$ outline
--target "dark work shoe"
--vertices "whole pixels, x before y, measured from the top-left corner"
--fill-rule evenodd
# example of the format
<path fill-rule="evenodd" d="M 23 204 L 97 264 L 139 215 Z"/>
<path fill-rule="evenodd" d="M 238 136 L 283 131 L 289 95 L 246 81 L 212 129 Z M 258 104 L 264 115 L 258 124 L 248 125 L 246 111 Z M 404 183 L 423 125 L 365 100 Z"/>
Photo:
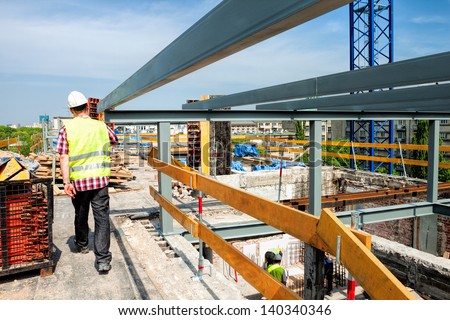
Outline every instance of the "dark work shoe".
<path fill-rule="evenodd" d="M 77 246 L 77 252 L 80 253 L 85 254 L 89 253 L 89 247 L 85 246 L 86 247 L 81 247 Z"/>
<path fill-rule="evenodd" d="M 98 268 L 98 272 L 102 273 L 106 273 L 110 271 L 111 267 L 110 263 L 99 263 Z"/>

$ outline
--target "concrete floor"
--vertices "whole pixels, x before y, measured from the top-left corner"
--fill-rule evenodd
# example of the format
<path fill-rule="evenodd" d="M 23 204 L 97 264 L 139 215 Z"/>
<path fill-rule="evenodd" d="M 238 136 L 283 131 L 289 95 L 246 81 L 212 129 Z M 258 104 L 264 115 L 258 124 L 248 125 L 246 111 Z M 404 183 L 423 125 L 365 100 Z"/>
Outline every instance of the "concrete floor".
<path fill-rule="evenodd" d="M 91 250 L 88 254 L 76 253 L 73 241 L 73 208 L 70 200 L 66 195 L 54 196 L 54 214 L 53 233 L 54 255 L 54 273 L 48 276 L 40 276 L 39 270 L 0 277 L 0 299 L 27 300 L 132 300 L 141 299 L 162 300 L 193 299 L 224 300 L 245 299 L 238 287 L 213 270 L 207 268 L 204 276 L 200 278 L 195 275 L 199 253 L 180 236 L 171 236 L 166 239 L 172 247 L 176 246 L 182 254 L 178 256 L 162 245 L 160 237 L 148 219 L 133 221 L 130 217 L 155 213 L 160 207 L 148 194 L 148 186 L 155 173 L 141 163 L 130 168 L 138 179 L 124 183 L 119 189 L 125 190 L 110 193 L 111 199 L 111 251 L 113 256 L 111 272 L 100 276 L 94 265 L 95 260 L 93 252 L 93 225 L 92 213 L 90 219 L 91 233 L 89 246 Z"/>

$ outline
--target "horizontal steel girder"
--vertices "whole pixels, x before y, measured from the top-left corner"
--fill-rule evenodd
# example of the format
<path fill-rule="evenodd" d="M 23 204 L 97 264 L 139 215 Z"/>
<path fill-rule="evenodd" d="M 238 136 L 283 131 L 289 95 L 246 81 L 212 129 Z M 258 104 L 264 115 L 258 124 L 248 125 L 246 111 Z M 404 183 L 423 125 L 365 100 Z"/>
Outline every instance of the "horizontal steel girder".
<path fill-rule="evenodd" d="M 182 105 L 185 110 L 204 110 L 247 105 L 293 99 L 316 97 L 370 90 L 384 89 L 413 85 L 436 83 L 450 80 L 450 52 L 444 53 L 367 68 L 318 77 L 284 84 L 228 95 Z"/>
<path fill-rule="evenodd" d="M 253 222 L 235 224 L 237 223 L 223 223 L 215 225 L 211 225 L 206 222 L 211 229 L 224 239 L 229 240 L 233 240 L 245 238 L 251 238 L 279 234 L 283 233 L 283 232 L 262 222 L 256 220 Z M 179 229 L 179 233 L 191 243 L 198 243 L 198 238 L 194 238 L 190 233 L 183 229 Z"/>
<path fill-rule="evenodd" d="M 387 118 L 394 120 L 415 119 L 450 119 L 450 110 L 435 112 L 404 112 L 394 109 L 381 112 L 373 111 L 374 112 L 341 111 L 296 111 L 236 110 L 220 110 L 204 111 L 182 110 L 141 110 L 111 111 L 105 112 L 105 121 L 114 123 L 117 125 L 129 125 L 152 124 L 160 122 L 181 123 L 185 123 L 191 121 L 233 121 L 237 120 L 256 121 L 282 121 L 305 120 L 384 120 Z"/>
<path fill-rule="evenodd" d="M 448 217 L 450 217 L 450 205 L 448 205 L 440 203 L 435 203 L 433 206 L 433 212 L 436 214 L 444 215 Z"/>
<path fill-rule="evenodd" d="M 447 205 L 450 204 L 450 199 L 443 200 L 440 200 L 436 203 L 425 202 L 413 203 L 391 206 L 387 206 L 375 208 L 354 210 L 336 213 L 336 216 L 345 224 L 350 225 L 352 213 L 358 213 L 360 217 L 360 223 L 365 224 L 369 224 L 388 221 L 425 216 L 435 214 L 449 214 Z M 437 212 L 435 211 L 440 211 L 444 212 L 444 209 L 446 213 Z"/>
<path fill-rule="evenodd" d="M 224 0 L 163 50 L 118 87 L 105 97 L 97 106 L 99 113 L 124 103 L 174 80 L 280 33 L 342 6 L 351 2 L 351 0 L 285 0 L 276 2 L 272 0 Z"/>
<path fill-rule="evenodd" d="M 256 110 L 292 110 L 315 109 L 320 110 L 325 109 L 329 110 L 356 111 L 374 111 L 383 109 L 392 110 L 416 111 L 425 110 L 431 111 L 434 110 L 450 110 L 450 84 L 436 85 L 422 86 L 413 88 L 368 92 L 313 99 L 306 99 L 291 101 L 266 104 L 256 106 Z"/>

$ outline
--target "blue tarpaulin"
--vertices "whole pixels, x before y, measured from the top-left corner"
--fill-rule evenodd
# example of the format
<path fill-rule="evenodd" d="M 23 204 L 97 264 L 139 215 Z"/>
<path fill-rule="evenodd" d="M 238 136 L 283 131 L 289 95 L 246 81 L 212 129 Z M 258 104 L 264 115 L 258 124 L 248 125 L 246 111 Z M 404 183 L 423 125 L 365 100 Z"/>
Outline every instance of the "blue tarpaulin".
<path fill-rule="evenodd" d="M 257 151 L 256 147 L 248 144 L 236 144 L 234 150 L 234 156 L 238 157 L 251 156 L 258 157 L 260 156 L 258 151 Z"/>
<path fill-rule="evenodd" d="M 245 171 L 245 169 L 243 167 L 241 162 L 239 161 L 232 161 L 232 170 L 241 171 Z"/>
<path fill-rule="evenodd" d="M 272 163 L 271 165 L 265 164 L 260 166 L 256 165 L 252 167 L 252 171 L 269 170 L 274 170 L 279 169 L 281 165 L 283 169 L 288 167 L 299 166 L 305 167 L 305 165 L 303 162 L 297 163 L 284 160 L 280 161 L 281 160 L 273 158 L 271 159 Z"/>

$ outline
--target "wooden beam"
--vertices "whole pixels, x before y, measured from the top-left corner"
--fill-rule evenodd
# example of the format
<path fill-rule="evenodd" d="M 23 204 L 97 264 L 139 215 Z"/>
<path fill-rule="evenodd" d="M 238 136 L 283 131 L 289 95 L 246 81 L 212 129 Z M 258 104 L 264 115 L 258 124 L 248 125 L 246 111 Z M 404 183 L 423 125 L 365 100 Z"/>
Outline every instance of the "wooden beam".
<path fill-rule="evenodd" d="M 162 196 L 151 186 L 149 186 L 150 193 L 153 198 L 176 220 L 189 232 L 195 237 L 201 238 L 204 242 L 227 262 L 231 266 L 244 277 L 244 279 L 268 299 L 281 300 L 298 300 L 300 297 L 273 277 L 266 271 L 257 265 L 240 251 L 234 247 L 202 223 L 195 218 L 191 218 Z"/>
<path fill-rule="evenodd" d="M 244 277 L 244 279 L 268 299 L 277 300 L 297 300 L 301 298 L 291 290 L 279 282 L 266 271 L 260 267 L 237 249 L 232 246 L 206 226 L 203 224 L 199 224 L 199 237 L 212 249 L 228 263 L 240 274 Z"/>
<path fill-rule="evenodd" d="M 202 175 L 197 175 L 197 187 L 206 194 L 227 204 L 263 222 L 295 237 L 324 251 L 329 251 L 328 247 L 320 238 L 316 237 L 316 226 L 318 222 L 318 218 L 311 215 L 311 214 L 294 209 L 274 202 L 242 190 L 229 186 L 223 184 L 218 181 Z"/>
<path fill-rule="evenodd" d="M 393 158 L 373 156 L 369 156 L 354 154 L 356 155 L 336 153 L 323 151 L 322 154 L 323 157 L 331 157 L 351 159 L 364 160 L 393 163 L 402 164 L 402 159 L 398 158 Z M 423 160 L 403 159 L 403 161 L 405 164 L 421 166 L 428 166 L 428 161 Z M 443 162 L 439 162 L 439 168 L 443 168 L 450 169 L 450 163 Z"/>
<path fill-rule="evenodd" d="M 210 159 L 209 151 L 211 146 L 210 141 L 210 122 L 208 121 L 201 121 L 200 124 L 200 135 L 201 157 L 201 164 L 200 162 L 201 169 L 203 174 L 210 174 L 210 162 L 209 157 Z"/>
<path fill-rule="evenodd" d="M 375 256 L 370 250 L 359 241 L 356 238 L 349 228 L 344 225 L 329 209 L 323 209 L 317 228 L 317 234 L 327 245 L 331 249 L 330 253 L 336 256 L 337 237 L 340 236 L 340 260 L 355 279 L 367 292 L 372 299 L 395 300 L 414 300 L 414 297 L 403 285 Z"/>
<path fill-rule="evenodd" d="M 149 165 L 153 167 L 157 170 L 175 179 L 192 188 L 196 189 L 196 173 L 192 171 L 188 171 L 170 164 L 164 162 L 152 157 L 148 157 L 147 161 Z"/>
<path fill-rule="evenodd" d="M 11 138 L 8 140 L 9 139 L 1 140 L 0 141 L 0 148 L 6 147 L 8 146 L 12 146 L 10 145 L 18 143 L 18 138 Z"/>

